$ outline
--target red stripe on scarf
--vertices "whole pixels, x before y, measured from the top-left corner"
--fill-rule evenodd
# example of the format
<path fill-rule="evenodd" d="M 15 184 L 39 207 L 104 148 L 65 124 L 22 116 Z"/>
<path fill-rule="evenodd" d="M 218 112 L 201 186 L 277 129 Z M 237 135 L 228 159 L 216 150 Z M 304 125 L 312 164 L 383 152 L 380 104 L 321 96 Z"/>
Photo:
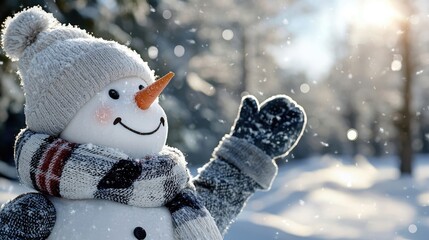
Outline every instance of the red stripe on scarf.
<path fill-rule="evenodd" d="M 60 196 L 60 189 L 59 189 L 62 172 L 65 165 L 66 161 L 70 156 L 76 144 L 67 142 L 61 148 L 59 154 L 56 155 L 57 159 L 54 160 L 53 165 L 51 165 L 51 171 L 54 177 L 55 178 L 51 178 L 50 184 L 48 185 L 51 193 L 55 196 Z"/>
<path fill-rule="evenodd" d="M 36 172 L 36 182 L 39 189 L 44 192 L 50 193 L 46 185 L 46 178 L 50 178 L 49 174 L 48 169 L 49 171 L 49 165 L 51 164 L 53 156 L 55 155 L 57 151 L 59 146 L 59 142 L 60 142 L 64 141 L 61 139 L 57 139 L 48 147 L 40 159 L 38 168 Z"/>
<path fill-rule="evenodd" d="M 60 196 L 59 187 L 60 179 L 65 162 L 70 155 L 73 148 L 74 148 L 75 144 L 66 142 L 62 139 L 58 139 L 53 142 L 45 152 L 42 157 L 36 174 L 37 184 L 40 190 L 48 193 L 54 196 Z"/>

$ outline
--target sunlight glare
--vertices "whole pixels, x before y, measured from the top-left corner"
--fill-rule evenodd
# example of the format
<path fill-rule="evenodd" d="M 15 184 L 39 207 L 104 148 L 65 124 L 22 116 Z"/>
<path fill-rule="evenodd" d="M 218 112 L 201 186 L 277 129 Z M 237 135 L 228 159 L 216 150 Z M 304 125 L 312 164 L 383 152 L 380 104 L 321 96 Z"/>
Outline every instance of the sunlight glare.
<path fill-rule="evenodd" d="M 380 27 L 386 27 L 399 18 L 400 14 L 391 1 L 387 0 L 380 0 L 376 1 L 365 1 L 362 5 L 361 13 L 360 14 L 359 19 L 363 25 L 372 25 Z"/>

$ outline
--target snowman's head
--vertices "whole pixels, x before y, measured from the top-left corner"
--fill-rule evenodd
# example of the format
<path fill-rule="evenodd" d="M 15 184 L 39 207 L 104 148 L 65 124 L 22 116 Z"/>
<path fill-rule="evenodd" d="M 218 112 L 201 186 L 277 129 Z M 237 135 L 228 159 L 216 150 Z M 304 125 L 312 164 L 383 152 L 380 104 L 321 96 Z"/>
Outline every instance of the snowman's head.
<path fill-rule="evenodd" d="M 167 116 L 158 101 L 158 96 L 175 74 L 169 73 L 152 84 L 148 85 L 141 79 L 137 77 L 129 77 L 120 79 L 107 85 L 80 109 L 61 134 L 62 138 L 72 142 L 81 143 L 89 143 L 116 148 L 124 152 L 133 157 L 139 157 L 160 152 L 166 141 L 168 130 Z"/>
<path fill-rule="evenodd" d="M 53 16 L 39 7 L 33 7 L 24 10 L 7 19 L 2 30 L 2 46 L 9 58 L 18 62 L 18 72 L 21 78 L 26 100 L 25 108 L 26 124 L 30 130 L 55 136 L 59 135 L 69 141 L 80 143 L 92 143 L 117 148 L 132 156 L 138 157 L 159 151 L 165 143 L 167 132 L 167 120 L 164 112 L 158 103 L 159 90 L 155 94 L 153 89 L 158 89 L 171 79 L 172 73 L 155 82 L 154 73 L 136 52 L 127 47 L 116 42 L 97 38 L 79 28 L 59 23 Z M 146 91 L 140 88 L 153 90 Z"/>

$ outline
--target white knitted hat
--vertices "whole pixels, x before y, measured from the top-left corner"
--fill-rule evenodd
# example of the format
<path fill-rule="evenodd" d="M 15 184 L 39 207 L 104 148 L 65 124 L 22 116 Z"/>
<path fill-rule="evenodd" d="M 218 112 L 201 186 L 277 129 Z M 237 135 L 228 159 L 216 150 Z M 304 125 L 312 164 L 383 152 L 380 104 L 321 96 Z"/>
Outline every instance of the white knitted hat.
<path fill-rule="evenodd" d="M 26 102 L 25 108 L 26 122 L 28 128 L 34 131 L 51 135 L 57 135 L 61 133 L 80 108 L 108 84 L 113 81 L 126 77 L 138 76 L 148 84 L 154 83 L 154 73 L 136 52 L 116 42 L 93 37 L 85 31 L 73 26 L 60 24 L 51 14 L 44 11 L 39 7 L 32 7 L 10 17 L 4 23 L 2 33 L 2 46 L 8 57 L 15 61 L 19 60 L 18 68 L 25 94 Z"/>

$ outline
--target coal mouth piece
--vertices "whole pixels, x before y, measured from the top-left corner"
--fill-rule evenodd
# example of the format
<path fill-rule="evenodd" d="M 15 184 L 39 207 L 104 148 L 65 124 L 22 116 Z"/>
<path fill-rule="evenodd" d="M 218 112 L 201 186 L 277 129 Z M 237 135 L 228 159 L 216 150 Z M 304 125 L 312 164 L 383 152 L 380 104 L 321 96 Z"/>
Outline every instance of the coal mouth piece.
<path fill-rule="evenodd" d="M 119 125 L 123 126 L 126 129 L 136 134 L 141 135 L 149 135 L 153 134 L 159 130 L 161 126 L 165 126 L 165 120 L 162 116 L 160 119 L 159 126 L 158 124 L 157 128 L 152 131 L 148 132 L 140 132 L 133 129 L 129 127 L 123 123 L 121 118 L 119 117 L 118 117 L 114 120 L 113 125 L 121 124 Z"/>

